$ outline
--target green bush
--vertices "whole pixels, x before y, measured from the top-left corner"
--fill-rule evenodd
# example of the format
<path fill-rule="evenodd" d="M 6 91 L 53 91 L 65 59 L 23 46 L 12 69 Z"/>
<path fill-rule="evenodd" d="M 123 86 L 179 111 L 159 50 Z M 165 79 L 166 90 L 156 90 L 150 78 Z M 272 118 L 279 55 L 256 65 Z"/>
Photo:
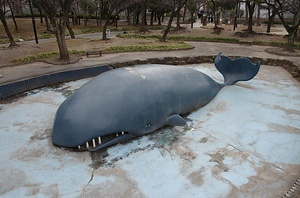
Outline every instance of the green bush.
<path fill-rule="evenodd" d="M 256 41 L 248 41 L 240 40 L 236 38 L 215 37 L 192 36 L 178 35 L 174 35 L 176 36 L 170 35 L 172 36 L 168 36 L 168 40 L 171 41 L 189 41 L 208 42 L 213 42 L 232 43 L 240 44 L 259 45 L 269 46 L 280 47 L 285 47 L 287 43 L 281 42 L 276 42 Z M 117 37 L 123 38 L 142 39 L 159 39 L 163 36 L 159 35 L 150 35 L 132 34 L 118 34 Z M 300 43 L 296 43 L 295 46 L 296 49 L 300 49 Z"/>
<path fill-rule="evenodd" d="M 47 39 L 55 37 L 54 36 L 54 34 L 46 33 L 41 34 L 39 35 L 40 39 Z"/>
<path fill-rule="evenodd" d="M 0 44 L 4 44 L 9 43 L 9 40 L 7 39 L 0 39 Z"/>
<path fill-rule="evenodd" d="M 172 44 L 166 45 L 167 44 L 149 45 L 139 45 L 121 46 L 115 46 L 107 48 L 104 49 L 104 52 L 109 53 L 114 53 L 129 52 L 148 51 L 164 51 L 181 50 L 192 49 L 193 47 L 194 46 L 184 43 L 174 43 L 176 44 Z"/>

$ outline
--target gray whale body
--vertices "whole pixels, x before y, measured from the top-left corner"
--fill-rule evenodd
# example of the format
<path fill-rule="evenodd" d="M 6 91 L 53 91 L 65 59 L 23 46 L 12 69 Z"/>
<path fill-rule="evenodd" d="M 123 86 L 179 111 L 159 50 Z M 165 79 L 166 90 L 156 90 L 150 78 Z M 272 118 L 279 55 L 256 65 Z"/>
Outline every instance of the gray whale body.
<path fill-rule="evenodd" d="M 224 77 L 224 84 L 219 84 L 207 75 L 191 68 L 178 66 L 154 65 L 143 65 L 112 70 L 101 74 L 88 82 L 63 102 L 57 111 L 53 127 L 52 136 L 53 145 L 71 148 L 78 148 L 81 150 L 86 150 L 95 151 L 132 138 L 150 133 L 166 125 L 179 126 L 186 125 L 185 120 L 180 116 L 191 112 L 209 103 L 224 86 L 231 85 L 238 81 L 244 81 L 249 80 L 255 76 L 258 72 L 260 67 L 260 63 L 254 64 L 247 58 L 238 58 L 234 60 L 220 54 L 215 58 L 215 65 Z"/>

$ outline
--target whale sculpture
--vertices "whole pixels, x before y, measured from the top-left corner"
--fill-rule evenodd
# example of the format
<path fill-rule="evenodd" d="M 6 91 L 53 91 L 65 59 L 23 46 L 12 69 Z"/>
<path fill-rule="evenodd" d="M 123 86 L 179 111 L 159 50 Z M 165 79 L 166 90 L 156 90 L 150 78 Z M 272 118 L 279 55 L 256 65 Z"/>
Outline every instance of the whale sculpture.
<path fill-rule="evenodd" d="M 247 58 L 238 58 L 233 60 L 219 53 L 215 60 L 215 66 L 220 71 L 224 78 L 224 83 L 220 84 L 216 82 L 207 75 L 203 73 L 188 67 L 157 65 L 143 65 L 112 70 L 105 73 L 101 74 L 88 82 L 63 102 L 57 111 L 53 127 L 52 136 L 52 140 L 54 145 L 82 150 L 95 151 L 135 137 L 150 133 L 166 125 L 179 126 L 185 125 L 186 123 L 182 116 L 208 104 L 224 86 L 231 85 L 239 81 L 247 81 L 254 77 L 258 72 L 260 67 L 260 63 L 254 64 Z"/>

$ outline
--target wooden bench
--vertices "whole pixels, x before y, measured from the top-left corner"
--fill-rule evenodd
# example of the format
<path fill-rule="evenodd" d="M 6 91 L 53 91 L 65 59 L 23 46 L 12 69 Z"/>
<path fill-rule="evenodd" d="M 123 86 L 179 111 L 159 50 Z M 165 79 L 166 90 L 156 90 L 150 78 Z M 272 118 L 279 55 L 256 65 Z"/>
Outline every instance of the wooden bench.
<path fill-rule="evenodd" d="M 97 55 L 102 56 L 102 51 L 100 50 L 95 50 L 91 51 L 87 51 L 86 53 L 86 56 L 89 57 L 91 55 Z"/>

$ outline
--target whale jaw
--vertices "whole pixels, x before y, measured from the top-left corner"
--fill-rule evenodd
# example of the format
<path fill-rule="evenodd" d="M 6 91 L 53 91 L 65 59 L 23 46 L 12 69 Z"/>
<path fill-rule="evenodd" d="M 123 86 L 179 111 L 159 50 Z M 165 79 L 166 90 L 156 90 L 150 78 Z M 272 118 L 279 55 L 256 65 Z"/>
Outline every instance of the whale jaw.
<path fill-rule="evenodd" d="M 115 144 L 125 141 L 134 137 L 136 137 L 135 136 L 125 131 L 121 131 L 123 132 L 114 133 L 106 135 L 100 136 L 99 136 L 77 146 L 73 147 L 67 147 L 63 145 L 53 144 L 59 147 L 63 147 L 77 151 L 81 152 L 84 151 L 96 151 Z"/>

